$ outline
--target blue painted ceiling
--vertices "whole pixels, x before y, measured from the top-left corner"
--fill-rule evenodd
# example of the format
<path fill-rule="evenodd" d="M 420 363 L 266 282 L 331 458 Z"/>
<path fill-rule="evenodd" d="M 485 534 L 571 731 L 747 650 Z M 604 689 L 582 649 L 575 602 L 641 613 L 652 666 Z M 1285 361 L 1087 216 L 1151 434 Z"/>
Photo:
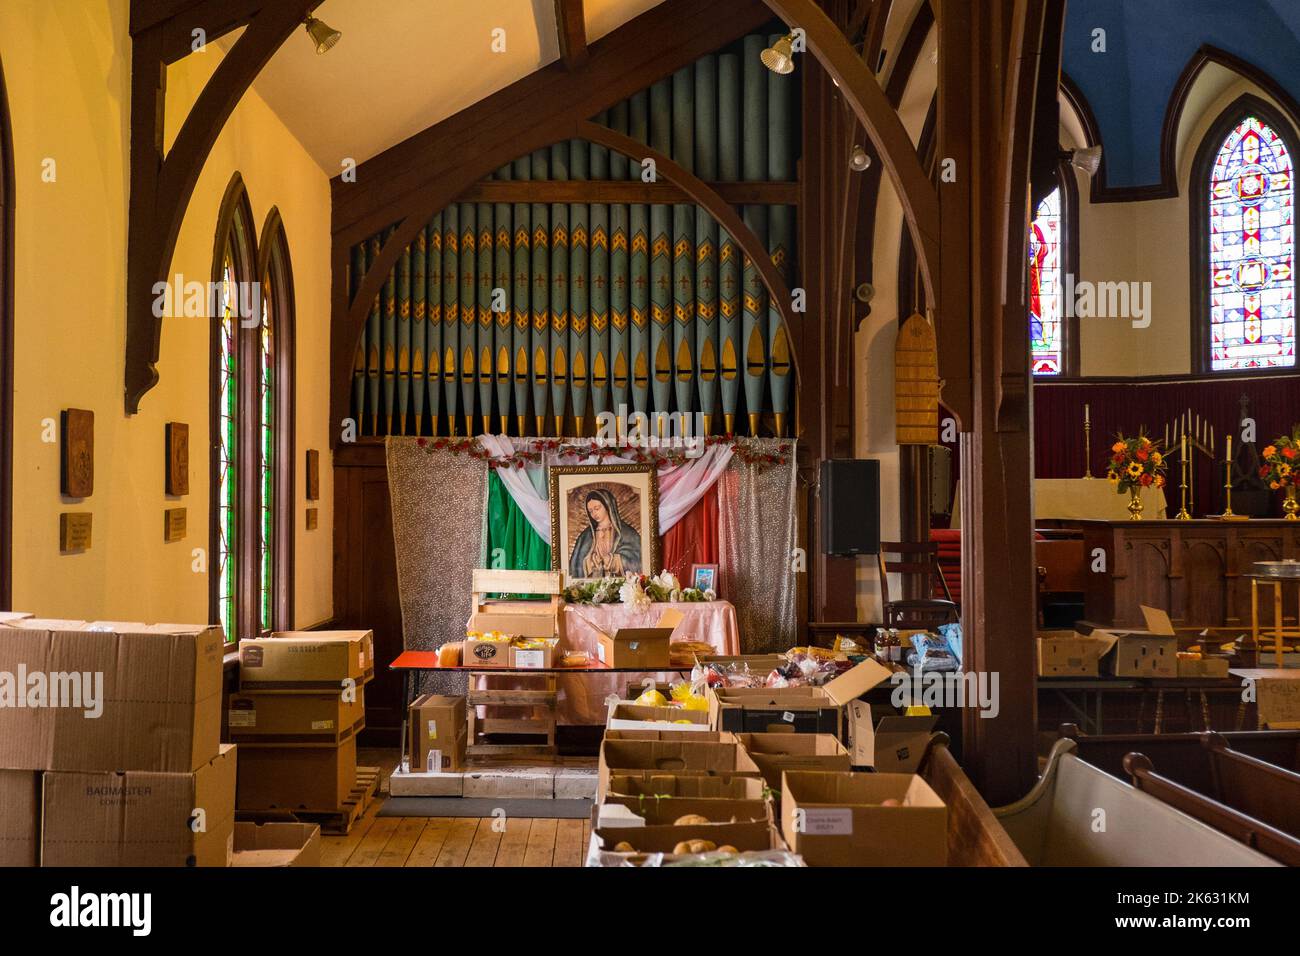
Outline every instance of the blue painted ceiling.
<path fill-rule="evenodd" d="M 1193 55 L 1202 45 L 1213 45 L 1250 63 L 1300 99 L 1300 0 L 1068 0 L 1062 67 L 1086 96 L 1099 126 L 1106 159 L 1108 186 L 1142 186 L 1160 182 L 1160 130 L 1166 108 L 1178 78 Z M 1098 28 L 1105 30 L 1106 52 L 1093 52 L 1093 33 Z"/>

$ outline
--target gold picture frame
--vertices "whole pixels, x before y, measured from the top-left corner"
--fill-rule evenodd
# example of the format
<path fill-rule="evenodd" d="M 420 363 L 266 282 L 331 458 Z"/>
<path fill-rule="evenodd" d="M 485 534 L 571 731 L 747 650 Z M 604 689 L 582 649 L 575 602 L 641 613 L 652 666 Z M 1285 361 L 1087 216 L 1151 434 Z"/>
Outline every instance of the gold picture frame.
<path fill-rule="evenodd" d="M 566 585 L 626 573 L 656 574 L 660 559 L 657 469 L 654 465 L 605 465 L 551 466 L 548 477 L 551 524 L 551 569 L 565 574 Z M 584 525 L 581 515 L 588 515 Z"/>

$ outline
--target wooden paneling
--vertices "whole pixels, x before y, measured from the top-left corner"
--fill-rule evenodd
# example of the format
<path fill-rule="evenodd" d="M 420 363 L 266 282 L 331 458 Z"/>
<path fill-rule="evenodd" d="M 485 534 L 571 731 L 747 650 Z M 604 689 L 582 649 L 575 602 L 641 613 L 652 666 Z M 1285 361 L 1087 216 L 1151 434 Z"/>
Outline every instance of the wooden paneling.
<path fill-rule="evenodd" d="M 338 629 L 369 628 L 375 633 L 376 676 L 366 689 L 366 727 L 362 740 L 391 744 L 397 741 L 400 724 L 402 684 L 400 677 L 390 672 L 387 666 L 402 650 L 402 628 L 391 512 L 383 444 L 370 442 L 340 446 L 335 455 L 335 502 L 334 603 Z"/>

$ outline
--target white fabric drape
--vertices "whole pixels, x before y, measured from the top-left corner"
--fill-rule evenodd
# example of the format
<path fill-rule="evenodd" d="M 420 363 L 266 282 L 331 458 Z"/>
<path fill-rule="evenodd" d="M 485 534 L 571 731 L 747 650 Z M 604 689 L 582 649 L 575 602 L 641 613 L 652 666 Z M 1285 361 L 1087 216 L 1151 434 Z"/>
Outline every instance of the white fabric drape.
<path fill-rule="evenodd" d="M 661 535 L 683 518 L 725 472 L 732 458 L 732 447 L 726 444 L 715 444 L 706 447 L 700 457 L 690 459 L 683 464 L 661 467 L 658 471 L 659 504 L 658 529 Z M 576 465 L 605 463 L 628 464 L 632 460 L 618 457 L 598 459 L 593 456 L 562 455 L 546 451 L 541 464 L 521 468 L 505 467 L 497 469 L 497 475 L 529 523 L 544 541 L 551 541 L 549 499 L 546 470 L 551 464 Z M 479 442 L 491 456 L 501 458 L 513 455 L 516 447 L 528 445 L 528 439 L 517 440 L 503 435 L 480 435 Z"/>

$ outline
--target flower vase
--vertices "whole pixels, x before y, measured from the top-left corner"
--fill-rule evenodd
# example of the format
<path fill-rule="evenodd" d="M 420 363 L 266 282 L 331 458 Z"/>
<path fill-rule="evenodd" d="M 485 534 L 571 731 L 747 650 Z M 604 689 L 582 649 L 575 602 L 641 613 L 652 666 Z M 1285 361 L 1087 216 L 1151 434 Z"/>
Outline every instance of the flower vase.
<path fill-rule="evenodd" d="M 1130 488 L 1130 501 L 1127 507 L 1131 521 L 1138 521 L 1142 520 L 1143 505 L 1140 495 L 1140 490 L 1135 486 Z"/>
<path fill-rule="evenodd" d="M 1294 485 L 1288 485 L 1285 490 L 1285 498 L 1283 504 L 1283 509 L 1285 513 L 1285 520 L 1293 521 L 1297 520 L 1297 513 L 1300 512 L 1300 502 L 1297 501 L 1296 488 Z"/>

